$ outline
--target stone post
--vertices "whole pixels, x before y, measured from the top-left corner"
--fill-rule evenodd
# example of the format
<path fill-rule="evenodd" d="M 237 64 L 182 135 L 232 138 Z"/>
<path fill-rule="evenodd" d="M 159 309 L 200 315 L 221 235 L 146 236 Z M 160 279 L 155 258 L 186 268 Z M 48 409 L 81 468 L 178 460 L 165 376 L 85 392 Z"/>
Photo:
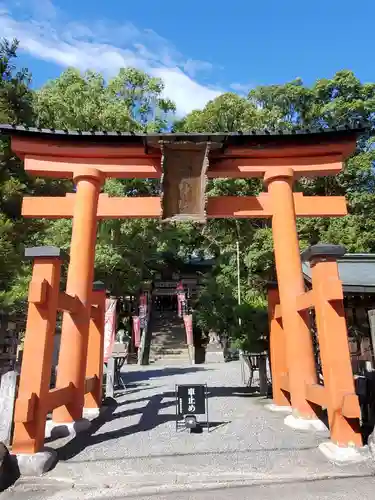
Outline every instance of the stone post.
<path fill-rule="evenodd" d="M 17 392 L 18 374 L 14 369 L 5 373 L 1 376 L 0 391 L 0 442 L 2 442 L 8 446 L 11 444 L 12 431 L 13 427 L 13 419 L 16 396 Z"/>

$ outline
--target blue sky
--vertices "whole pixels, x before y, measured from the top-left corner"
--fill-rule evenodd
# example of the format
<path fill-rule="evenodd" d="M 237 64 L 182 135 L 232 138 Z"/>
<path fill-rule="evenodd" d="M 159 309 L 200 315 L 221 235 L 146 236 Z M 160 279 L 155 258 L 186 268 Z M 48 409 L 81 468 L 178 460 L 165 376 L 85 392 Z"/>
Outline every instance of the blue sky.
<path fill-rule="evenodd" d="M 256 0 L 191 0 L 187 1 L 167 0 L 31 0 L 0 0 L 0 36 L 17 37 L 21 44 L 19 63 L 30 68 L 33 74 L 33 85 L 37 87 L 49 79 L 57 77 L 66 66 L 75 66 L 83 70 L 90 68 L 101 72 L 108 78 L 122 66 L 134 66 L 164 79 L 166 94 L 176 102 L 180 115 L 201 107 L 209 100 L 226 91 L 245 92 L 255 85 L 282 83 L 300 76 L 307 85 L 319 78 L 330 78 L 339 69 L 352 69 L 362 81 L 375 81 L 375 67 L 373 63 L 375 0 Z"/>

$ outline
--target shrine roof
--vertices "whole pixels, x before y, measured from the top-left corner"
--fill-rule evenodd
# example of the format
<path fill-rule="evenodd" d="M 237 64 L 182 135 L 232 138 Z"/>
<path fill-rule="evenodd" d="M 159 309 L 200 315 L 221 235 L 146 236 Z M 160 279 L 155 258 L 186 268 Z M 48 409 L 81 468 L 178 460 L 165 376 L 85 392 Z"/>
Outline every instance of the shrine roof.
<path fill-rule="evenodd" d="M 342 140 L 364 132 L 368 129 L 363 123 L 357 122 L 332 128 L 306 128 L 293 130 L 269 129 L 214 133 L 144 133 L 109 131 L 100 131 L 62 130 L 37 128 L 20 125 L 0 124 L 0 132 L 6 135 L 32 138 L 49 139 L 53 138 L 58 140 L 81 141 L 97 143 L 110 143 L 140 145 L 145 145 L 149 144 L 155 146 L 155 142 L 162 141 L 184 141 L 197 143 L 204 142 L 215 143 L 219 146 L 253 145 L 257 143 L 277 142 L 286 143 L 308 143 L 320 141 L 327 141 Z"/>
<path fill-rule="evenodd" d="M 364 254 L 360 253 L 356 254 L 352 254 L 348 253 L 341 257 L 337 260 L 340 279 L 343 284 L 343 289 L 346 294 L 375 294 L 375 254 Z M 305 279 L 309 282 L 311 282 L 311 269 L 308 262 L 302 262 L 302 268 Z"/>

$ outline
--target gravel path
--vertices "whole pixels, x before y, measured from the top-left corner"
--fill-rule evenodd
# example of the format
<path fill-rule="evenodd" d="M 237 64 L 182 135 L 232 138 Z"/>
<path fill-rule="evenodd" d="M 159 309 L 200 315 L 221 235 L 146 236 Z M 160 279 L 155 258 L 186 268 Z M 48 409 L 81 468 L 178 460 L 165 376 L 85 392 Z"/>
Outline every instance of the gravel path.
<path fill-rule="evenodd" d="M 151 365 L 140 370 L 138 366 L 128 366 L 124 378 L 128 386 L 126 393 L 118 398 L 116 407 L 109 409 L 104 421 L 94 422 L 94 434 L 79 437 L 60 449 L 61 461 L 51 474 L 91 483 L 104 480 L 110 485 L 121 478 L 125 481 L 139 480 L 139 474 L 146 480 L 154 481 L 169 476 L 186 480 L 190 477 L 201 479 L 226 475 L 230 478 L 261 476 L 301 477 L 313 474 L 347 474 L 348 467 L 337 467 L 327 462 L 316 447 L 328 438 L 328 433 L 295 432 L 283 424 L 283 415 L 270 412 L 263 407 L 269 401 L 241 386 L 240 362 L 199 366 L 173 366 Z M 175 432 L 175 404 L 174 393 L 175 383 L 207 383 L 209 387 L 209 413 L 212 429 L 201 434 L 192 434 L 186 431 Z M 349 467 L 357 473 L 361 473 L 367 466 L 363 465 Z"/>
<path fill-rule="evenodd" d="M 103 415 L 94 422 L 90 433 L 84 434 L 65 444 L 59 442 L 60 463 L 43 479 L 59 485 L 65 495 L 53 497 L 70 499 L 79 493 L 80 498 L 100 498 L 101 494 L 109 498 L 109 490 L 130 494 L 144 489 L 161 493 L 166 488 L 179 488 L 218 485 L 244 485 L 274 482 L 303 481 L 309 479 L 325 479 L 335 477 L 366 476 L 374 473 L 373 463 L 369 463 L 339 467 L 329 463 L 316 447 L 328 438 L 327 433 L 317 433 L 294 431 L 283 424 L 284 415 L 270 412 L 264 406 L 269 401 L 241 386 L 241 372 L 239 362 L 190 366 L 164 366 L 155 364 L 147 367 L 127 366 L 123 375 L 128 390 L 117 398 L 117 406 L 109 407 Z M 191 434 L 186 431 L 176 432 L 174 389 L 178 383 L 207 383 L 209 387 L 209 412 L 212 429 L 199 434 Z"/>

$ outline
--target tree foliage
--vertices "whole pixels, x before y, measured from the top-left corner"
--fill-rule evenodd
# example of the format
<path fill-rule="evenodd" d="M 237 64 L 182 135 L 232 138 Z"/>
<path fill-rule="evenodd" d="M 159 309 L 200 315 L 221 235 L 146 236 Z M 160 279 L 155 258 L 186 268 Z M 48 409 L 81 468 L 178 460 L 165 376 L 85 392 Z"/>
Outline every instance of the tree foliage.
<path fill-rule="evenodd" d="M 307 87 L 300 78 L 282 85 L 260 86 L 252 89 L 246 97 L 231 93 L 226 93 L 211 101 L 201 110 L 196 110 L 173 124 L 174 104 L 164 97 L 164 86 L 162 81 L 133 68 L 125 68 L 107 82 L 101 74 L 89 71 L 82 73 L 72 67 L 36 91 L 30 91 L 30 73 L 26 70 L 18 70 L 16 65 L 17 43 L 4 40 L 0 45 L 0 122 L 19 123 L 59 129 L 136 131 L 149 132 L 170 130 L 188 132 L 237 132 L 263 129 L 290 130 L 303 127 L 324 128 L 345 124 L 359 120 L 373 128 L 375 113 L 375 83 L 364 84 L 350 71 L 340 71 L 331 78 L 319 80 Z M 249 350 L 263 350 L 262 336 L 265 332 L 267 319 L 264 283 L 275 278 L 272 235 L 269 221 L 262 219 L 244 220 L 210 220 L 203 229 L 187 223 L 164 226 L 153 220 L 106 220 L 99 224 L 96 252 L 96 278 L 103 279 L 116 295 L 136 291 L 142 280 L 151 278 L 153 267 L 162 264 L 165 251 L 179 258 L 195 254 L 216 258 L 213 272 L 206 276 L 197 311 L 198 321 L 204 329 L 212 328 L 229 335 L 238 347 Z M 0 307 L 10 309 L 24 303 L 30 269 L 22 260 L 23 250 L 26 245 L 54 244 L 69 251 L 71 224 L 69 220 L 47 221 L 24 220 L 20 216 L 20 201 L 24 194 L 62 195 L 73 188 L 71 182 L 30 178 L 23 171 L 21 161 L 11 153 L 9 139 L 1 137 L 0 146 Z M 350 252 L 375 252 L 374 148 L 371 133 L 360 138 L 356 152 L 346 163 L 344 171 L 335 177 L 301 179 L 295 187 L 307 195 L 346 195 L 350 215 L 342 218 L 314 218 L 297 220 L 301 248 L 316 242 L 343 243 Z M 108 179 L 103 190 L 111 196 L 140 196 L 159 195 L 160 181 L 138 179 Z M 208 195 L 256 195 L 264 189 L 259 179 L 213 179 L 208 186 Z M 239 241 L 241 304 L 238 304 L 236 242 Z"/>
<path fill-rule="evenodd" d="M 375 84 L 363 84 L 351 71 L 340 71 L 331 79 L 318 80 L 312 87 L 306 87 L 300 79 L 282 85 L 260 86 L 250 91 L 247 98 L 232 94 L 225 94 L 207 104 L 203 110 L 194 111 L 177 124 L 176 130 L 216 132 L 222 131 L 233 132 L 263 129 L 274 129 L 284 131 L 302 128 L 328 128 L 359 121 L 373 128 L 375 105 Z M 206 327 L 231 330 L 231 335 L 236 344 L 248 349 L 250 337 L 255 347 L 253 334 L 256 329 L 260 335 L 264 327 L 265 311 L 264 283 L 270 279 L 275 279 L 272 234 L 268 221 L 252 219 L 248 221 L 210 221 L 205 229 L 205 237 L 201 244 L 218 256 L 216 270 L 207 281 L 201 297 L 202 311 L 200 322 Z M 375 158 L 372 138 L 366 135 L 359 139 L 357 152 L 347 161 L 343 172 L 334 177 L 301 179 L 296 188 L 307 195 L 345 195 L 348 202 L 349 215 L 342 218 L 309 218 L 297 220 L 301 248 L 320 242 L 344 244 L 349 252 L 375 252 L 374 224 L 375 218 L 374 172 L 373 167 Z M 209 185 L 210 194 L 258 194 L 262 187 L 259 181 L 241 179 L 231 180 L 216 180 Z M 237 307 L 237 271 L 234 240 L 240 241 L 241 255 L 240 273 L 243 306 Z M 243 316 L 242 326 L 246 324 L 245 317 L 255 318 L 259 328 L 238 326 L 237 316 Z M 210 307 L 210 297 L 215 297 L 215 308 Z"/>
<path fill-rule="evenodd" d="M 71 129 L 87 131 L 92 130 L 109 130 L 125 132 L 135 131 L 150 132 L 164 130 L 168 123 L 168 118 L 175 109 L 175 105 L 169 100 L 162 97 L 164 86 L 163 82 L 158 78 L 153 78 L 141 71 L 129 68 L 120 69 L 118 75 L 106 82 L 101 74 L 88 71 L 83 74 L 74 68 L 68 68 L 60 77 L 47 83 L 39 90 L 35 92 L 34 106 L 37 125 L 41 127 L 61 129 Z"/>
<path fill-rule="evenodd" d="M 21 200 L 23 195 L 37 190 L 37 183 L 28 177 L 24 172 L 20 161 L 11 151 L 9 139 L 0 136 L 0 309 L 9 307 L 24 294 L 20 290 L 19 284 L 24 278 L 22 257 L 24 245 L 38 227 L 38 222 L 29 223 L 20 217 Z M 28 124 L 32 123 L 33 114 L 32 105 L 32 94 L 29 88 L 30 76 L 27 70 L 17 70 L 15 62 L 18 45 L 17 41 L 0 40 L 0 119 L 2 123 Z"/>

